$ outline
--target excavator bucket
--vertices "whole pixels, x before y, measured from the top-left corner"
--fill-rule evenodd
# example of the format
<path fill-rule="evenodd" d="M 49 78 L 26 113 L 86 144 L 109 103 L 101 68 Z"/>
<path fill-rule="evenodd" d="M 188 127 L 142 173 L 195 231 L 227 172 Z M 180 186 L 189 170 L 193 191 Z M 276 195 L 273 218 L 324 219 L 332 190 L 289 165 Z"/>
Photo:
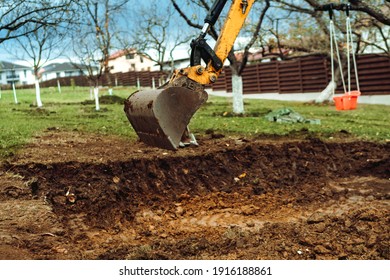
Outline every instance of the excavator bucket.
<path fill-rule="evenodd" d="M 190 120 L 194 114 L 207 99 L 207 94 L 204 90 L 200 91 L 196 91 L 183 87 L 166 87 L 166 88 L 154 90 L 146 90 L 138 91 L 129 96 L 125 101 L 125 105 L 124 110 L 128 119 L 141 140 L 149 145 L 170 150 L 176 150 L 179 146 L 182 136 L 185 131 Z"/>

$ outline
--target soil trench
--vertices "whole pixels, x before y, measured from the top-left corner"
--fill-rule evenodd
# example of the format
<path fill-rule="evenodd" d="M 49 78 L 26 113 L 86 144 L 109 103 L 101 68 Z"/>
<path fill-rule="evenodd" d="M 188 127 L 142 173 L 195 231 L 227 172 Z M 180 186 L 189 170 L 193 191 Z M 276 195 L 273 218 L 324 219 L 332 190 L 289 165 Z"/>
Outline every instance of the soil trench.
<path fill-rule="evenodd" d="M 384 144 L 358 141 L 341 141 L 324 142 L 317 139 L 252 139 L 205 136 L 199 138 L 200 147 L 190 147 L 173 152 L 148 147 L 138 142 L 127 142 L 119 138 L 51 130 L 37 138 L 11 159 L 3 162 L 0 168 L 0 259 L 390 259 L 390 154 L 389 143 Z"/>

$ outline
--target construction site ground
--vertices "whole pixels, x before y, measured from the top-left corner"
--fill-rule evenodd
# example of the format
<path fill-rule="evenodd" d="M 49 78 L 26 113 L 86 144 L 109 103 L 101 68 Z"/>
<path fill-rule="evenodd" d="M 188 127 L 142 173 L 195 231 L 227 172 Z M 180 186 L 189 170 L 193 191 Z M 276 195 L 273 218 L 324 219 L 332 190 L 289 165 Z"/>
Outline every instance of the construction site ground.
<path fill-rule="evenodd" d="M 390 143 L 365 142 L 338 135 L 325 141 L 302 134 L 296 137 L 279 137 L 235 138 L 213 133 L 198 135 L 199 147 L 188 147 L 175 152 L 148 147 L 142 143 L 119 138 L 50 128 L 13 156 L 2 161 L 0 168 L 0 259 L 7 259 L 200 259 L 204 260 L 223 259 L 268 259 L 272 260 L 319 259 L 390 259 Z"/>

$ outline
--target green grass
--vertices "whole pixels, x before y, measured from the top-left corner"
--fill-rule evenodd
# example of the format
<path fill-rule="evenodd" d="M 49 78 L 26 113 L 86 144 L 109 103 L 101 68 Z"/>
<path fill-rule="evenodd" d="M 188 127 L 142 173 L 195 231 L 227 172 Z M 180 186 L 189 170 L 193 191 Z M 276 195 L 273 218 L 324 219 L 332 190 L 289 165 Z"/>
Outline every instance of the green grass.
<path fill-rule="evenodd" d="M 136 139 L 136 134 L 130 127 L 130 125 L 123 111 L 123 102 L 114 104 L 103 104 L 104 98 L 108 96 L 107 91 L 103 89 L 100 93 L 101 102 L 100 106 L 101 110 L 96 112 L 94 102 L 90 98 L 89 88 L 63 88 L 60 95 L 54 88 L 41 89 L 41 97 L 43 104 L 43 109 L 38 109 L 35 105 L 35 93 L 33 89 L 17 90 L 18 104 L 15 104 L 12 91 L 2 91 L 0 102 L 0 158 L 11 154 L 22 145 L 29 141 L 33 136 L 41 133 L 49 128 L 58 128 L 64 130 L 74 130 L 104 134 L 112 134 L 121 135 L 132 139 Z M 114 90 L 114 97 L 127 98 L 134 88 L 119 88 Z"/>
<path fill-rule="evenodd" d="M 223 115 L 231 116 L 232 106 L 229 98 L 210 98 L 207 106 L 202 107 L 197 113 L 196 117 L 192 121 L 192 130 L 196 129 L 202 131 L 209 129 L 222 133 L 236 135 L 255 136 L 259 134 L 265 134 L 288 135 L 295 131 L 305 130 L 318 136 L 327 138 L 342 131 L 343 133 L 362 140 L 379 141 L 385 141 L 390 139 L 390 123 L 388 117 L 390 114 L 390 106 L 378 105 L 358 104 L 357 110 L 343 111 L 337 111 L 332 104 L 326 105 L 311 104 L 301 102 L 262 100 L 245 100 L 245 113 L 248 117 L 224 117 Z M 289 124 L 270 122 L 263 117 L 268 113 L 281 108 L 290 108 L 297 112 L 307 119 L 320 119 L 321 125 L 303 123 Z M 211 119 L 212 115 L 216 116 Z"/>
<path fill-rule="evenodd" d="M 320 105 L 291 102 L 264 100 L 245 100 L 246 117 L 231 115 L 232 106 L 230 98 L 209 97 L 208 101 L 195 115 L 190 124 L 191 130 L 196 133 L 204 134 L 207 130 L 227 135 L 236 136 L 255 137 L 262 134 L 279 135 L 288 135 L 303 130 L 318 137 L 329 138 L 341 131 L 350 137 L 364 140 L 377 141 L 388 141 L 390 137 L 390 123 L 388 119 L 390 112 L 390 106 L 358 104 L 358 110 L 348 111 L 336 111 L 333 105 Z M 41 90 L 42 94 L 43 109 L 38 109 L 35 105 L 35 89 L 17 90 L 18 104 L 15 104 L 12 91 L 2 91 L 0 102 L 0 157 L 5 157 L 10 155 L 34 136 L 43 132 L 49 128 L 58 128 L 62 130 L 73 130 L 110 135 L 117 135 L 133 140 L 137 138 L 123 111 L 123 102 L 111 104 L 102 103 L 108 95 L 107 90 L 101 90 L 100 95 L 102 99 L 101 110 L 96 112 L 94 103 L 90 98 L 89 88 L 63 88 L 60 95 L 56 88 L 45 88 Z M 285 107 L 291 108 L 306 118 L 311 119 L 321 119 L 321 125 L 309 124 L 281 124 L 267 121 L 264 117 L 268 112 Z M 114 88 L 115 97 L 126 98 L 135 88 Z"/>

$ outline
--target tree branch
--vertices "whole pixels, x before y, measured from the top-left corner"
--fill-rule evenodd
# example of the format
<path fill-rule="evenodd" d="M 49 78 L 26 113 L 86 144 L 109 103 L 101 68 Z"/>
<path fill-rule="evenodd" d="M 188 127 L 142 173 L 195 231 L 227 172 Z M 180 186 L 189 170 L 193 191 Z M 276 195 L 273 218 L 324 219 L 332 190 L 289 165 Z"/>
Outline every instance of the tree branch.
<path fill-rule="evenodd" d="M 249 51 L 258 38 L 260 30 L 262 26 L 265 16 L 267 12 L 270 7 L 270 0 L 266 0 L 265 3 L 265 7 L 263 8 L 258 21 L 254 32 L 250 41 L 245 47 L 242 61 L 238 69 L 238 73 L 240 76 L 245 67 L 247 63 L 248 59 Z"/>

